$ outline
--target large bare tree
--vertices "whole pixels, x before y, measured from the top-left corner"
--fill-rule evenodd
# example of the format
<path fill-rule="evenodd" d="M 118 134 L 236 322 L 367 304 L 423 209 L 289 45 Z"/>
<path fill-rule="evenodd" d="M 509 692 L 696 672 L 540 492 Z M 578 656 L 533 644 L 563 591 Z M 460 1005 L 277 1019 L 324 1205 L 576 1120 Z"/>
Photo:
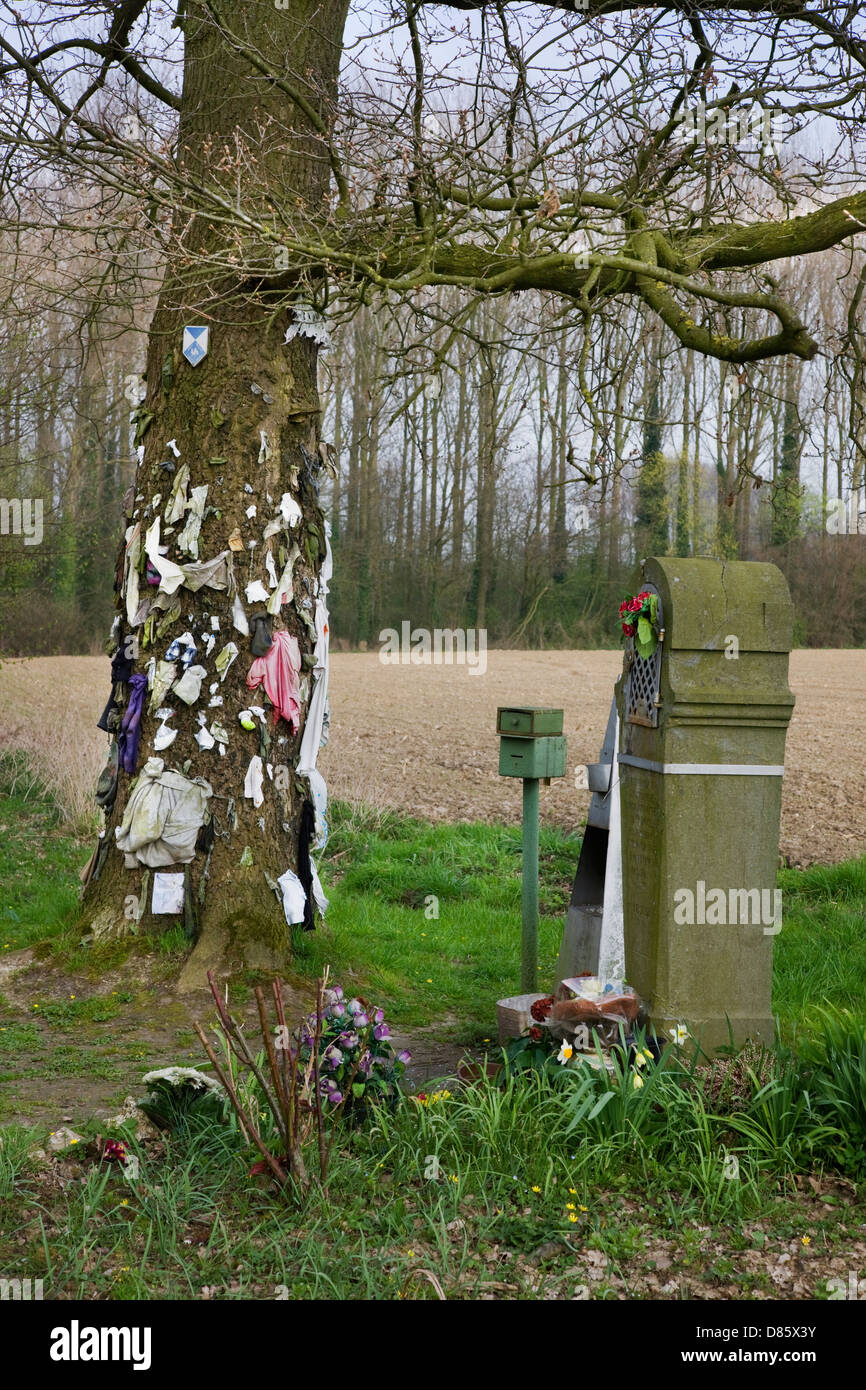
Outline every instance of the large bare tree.
<path fill-rule="evenodd" d="M 813 357 L 817 339 L 773 278 L 773 264 L 848 242 L 866 228 L 866 191 L 856 169 L 866 86 L 866 49 L 857 6 L 772 0 L 697 0 L 661 5 L 640 0 L 512 6 L 504 0 L 359 5 L 343 0 L 182 0 L 173 18 L 145 0 L 0 8 L 0 91 L 4 136 L 3 209 L 10 234 L 43 237 L 44 255 L 84 227 L 99 258 L 101 294 L 110 299 L 141 256 L 164 270 L 149 334 L 144 396 L 134 414 L 141 454 L 119 559 L 116 640 L 131 661 L 121 685 L 121 714 L 136 677 L 148 677 L 137 758 L 123 771 L 85 898 L 85 918 L 97 935 L 154 929 L 151 874 L 166 864 L 128 863 L 115 844 L 136 776 L 165 739 L 157 710 L 174 707 L 165 759 L 182 779 L 206 778 L 212 791 L 193 859 L 185 866 L 185 914 L 197 943 L 184 979 L 224 961 L 269 967 L 283 963 L 290 939 L 276 880 L 290 869 L 312 897 L 308 852 L 322 839 L 314 764 L 326 674 L 327 529 L 317 489 L 330 452 L 322 437 L 316 361 L 324 318 L 347 319 L 360 305 L 399 300 L 420 329 L 405 353 L 420 390 L 452 361 L 460 335 L 477 333 L 479 300 L 531 290 L 554 299 L 584 331 L 575 374 L 595 442 L 584 480 L 618 447 L 598 409 L 585 365 L 595 322 L 622 300 L 636 301 L 688 351 L 737 365 Z M 298 727 L 271 709 L 248 730 L 250 640 L 243 628 L 268 605 L 271 630 L 298 641 Z M 206 676 L 189 707 L 174 689 L 184 673 L 170 643 L 189 631 Z M 183 359 L 185 326 L 209 327 L 209 354 L 196 366 Z M 812 121 L 818 152 L 796 137 Z M 273 770 L 256 793 L 257 758 Z"/>

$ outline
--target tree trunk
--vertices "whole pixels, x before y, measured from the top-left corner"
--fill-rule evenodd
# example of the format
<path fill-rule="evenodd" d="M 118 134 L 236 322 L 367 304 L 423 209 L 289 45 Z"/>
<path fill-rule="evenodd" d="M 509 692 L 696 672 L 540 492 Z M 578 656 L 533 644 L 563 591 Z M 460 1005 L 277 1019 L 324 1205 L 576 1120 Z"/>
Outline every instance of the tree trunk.
<path fill-rule="evenodd" d="M 637 479 L 637 492 L 635 512 L 635 544 L 636 558 L 654 555 L 666 555 L 669 549 L 668 528 L 668 509 L 665 460 L 662 452 L 663 430 L 663 414 L 661 404 L 660 330 L 654 325 L 647 336 L 646 375 L 643 408 L 643 431 L 641 461 Z"/>
<path fill-rule="evenodd" d="M 463 574 L 463 549 L 465 494 L 465 482 L 468 469 L 467 460 L 470 450 L 470 412 L 467 387 L 468 362 L 466 352 L 462 349 L 459 361 L 458 402 L 453 455 L 453 480 L 451 510 L 451 530 L 449 588 L 450 596 L 448 621 L 452 627 L 462 615 L 463 597 L 461 590 Z"/>
<path fill-rule="evenodd" d="M 248 617 L 266 605 L 245 599 L 245 585 L 258 579 L 271 591 L 264 559 L 270 548 L 278 576 L 295 542 L 301 552 L 293 567 L 293 594 L 271 623 L 297 638 L 303 659 L 300 687 L 300 729 L 296 734 L 268 703 L 263 687 L 247 689 L 251 640 L 232 626 L 232 593 L 211 587 L 177 589 L 182 612 L 163 634 L 140 623 L 134 673 L 145 673 L 152 657 L 161 662 L 172 639 L 191 631 L 196 643 L 195 663 L 206 667 L 199 698 L 189 707 L 171 690 L 158 702 L 177 711 L 168 726 L 179 731 L 170 747 L 154 755 L 155 718 L 146 695 L 136 773 L 152 755 L 162 757 L 166 766 L 211 784 L 214 839 L 208 852 L 204 833 L 191 864 L 128 868 L 115 842 L 134 776 L 120 771 L 116 804 L 106 820 L 104 861 L 85 891 L 84 918 L 96 937 L 166 931 L 178 916 L 152 914 L 150 893 L 155 872 L 187 873 L 185 920 L 197 944 L 181 976 L 181 989 L 200 986 L 209 967 L 283 969 L 290 954 L 290 933 L 281 901 L 270 885 L 288 869 L 298 873 L 302 810 L 308 785 L 294 774 L 312 696 L 327 667 L 313 671 L 317 604 L 326 602 L 318 581 L 327 544 L 318 493 L 320 411 L 316 343 L 304 335 L 283 343 L 294 314 L 277 294 L 286 277 L 269 285 L 206 280 L 203 257 L 228 251 L 206 219 L 198 219 L 186 234 L 196 262 L 169 266 L 150 332 L 144 409 L 149 416 L 129 533 L 138 525 L 142 540 L 158 515 L 169 559 L 185 565 L 194 557 L 178 543 L 188 514 L 171 529 L 165 517 L 176 471 L 188 464 L 190 489 L 207 485 L 207 506 L 198 541 L 198 558 L 206 561 L 228 551 L 233 580 Z M 322 207 L 329 170 L 304 115 L 283 94 L 261 82 L 215 26 L 187 19 L 179 157 L 191 173 L 214 165 L 214 154 L 268 126 L 280 133 L 267 149 L 257 149 L 259 180 L 278 179 L 280 195 Z M 236 7 L 231 22 L 253 48 L 279 42 L 296 72 L 304 73 L 323 117 L 336 84 L 346 0 L 296 0 L 288 12 L 262 6 Z M 210 324 L 209 354 L 195 367 L 180 352 L 185 324 Z M 264 778 L 262 806 L 245 797 L 244 782 L 251 759 L 259 753 L 275 774 Z M 266 540 L 263 529 L 277 516 L 285 492 L 301 507 L 301 520 Z M 203 750 L 196 741 L 200 713 L 224 726 L 229 744 Z M 265 705 L 266 725 L 244 730 L 237 716 L 251 705 Z M 232 640 L 240 651 L 221 680 L 214 658 Z M 126 636 L 131 633 L 124 595 L 117 596 Z M 213 619 L 219 622 L 215 645 L 204 654 Z M 158 594 L 141 573 L 140 597 Z M 229 536 L 239 533 L 243 548 L 230 549 Z M 305 749 L 305 766 L 315 761 L 316 750 Z M 213 688 L 222 704 L 209 705 Z"/>
<path fill-rule="evenodd" d="M 678 484 L 675 525 L 675 540 L 674 553 L 679 557 L 688 557 L 691 551 L 689 531 L 689 488 L 691 391 L 693 375 L 693 353 L 690 349 L 685 355 L 685 364 L 683 370 L 683 413 L 682 444 L 678 469 Z"/>
<path fill-rule="evenodd" d="M 802 444 L 802 429 L 799 412 L 800 371 L 786 362 L 782 373 L 783 389 L 782 439 L 777 472 L 778 485 L 773 494 L 773 513 L 771 540 L 772 546 L 786 546 L 796 539 L 800 529 L 801 504 L 799 475 Z"/>
<path fill-rule="evenodd" d="M 496 439 L 497 412 L 496 407 L 496 363 L 493 349 L 489 343 L 482 343 L 480 355 L 480 369 L 476 517 L 475 522 L 475 550 L 469 599 L 469 606 L 473 623 L 478 630 L 485 630 L 487 621 L 487 607 L 490 583 L 495 509 Z"/>
<path fill-rule="evenodd" d="M 567 432 L 568 377 L 567 368 L 567 328 L 563 327 L 558 336 L 558 358 L 556 412 L 557 427 L 554 453 L 551 463 L 551 503 L 550 572 L 554 581 L 562 583 L 567 576 L 568 558 L 568 537 L 566 523 L 566 490 L 568 437 Z"/>

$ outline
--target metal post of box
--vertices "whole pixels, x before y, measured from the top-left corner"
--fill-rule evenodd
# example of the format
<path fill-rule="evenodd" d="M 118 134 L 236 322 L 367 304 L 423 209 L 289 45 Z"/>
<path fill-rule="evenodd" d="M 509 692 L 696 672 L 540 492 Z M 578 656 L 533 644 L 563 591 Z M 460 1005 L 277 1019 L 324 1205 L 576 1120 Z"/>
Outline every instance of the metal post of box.
<path fill-rule="evenodd" d="M 643 562 L 638 588 L 657 592 L 665 637 L 653 657 L 641 661 L 629 650 L 616 690 L 621 733 L 618 772 L 620 779 L 625 960 L 628 982 L 649 1002 L 653 1023 L 660 1035 L 682 1022 L 709 1048 L 758 1036 L 771 1042 L 774 1032 L 771 998 L 773 940 L 780 927 L 776 881 L 785 740 L 794 700 L 787 683 L 794 614 L 785 579 L 774 564 L 655 557 Z"/>
<path fill-rule="evenodd" d="M 565 738 L 562 734 L 563 710 L 535 707 L 500 707 L 497 712 L 497 730 L 500 735 L 499 775 L 520 777 L 523 781 L 522 864 L 522 988 L 526 993 L 537 989 L 539 788 L 540 779 L 549 784 L 551 778 L 565 776 L 567 751 Z"/>

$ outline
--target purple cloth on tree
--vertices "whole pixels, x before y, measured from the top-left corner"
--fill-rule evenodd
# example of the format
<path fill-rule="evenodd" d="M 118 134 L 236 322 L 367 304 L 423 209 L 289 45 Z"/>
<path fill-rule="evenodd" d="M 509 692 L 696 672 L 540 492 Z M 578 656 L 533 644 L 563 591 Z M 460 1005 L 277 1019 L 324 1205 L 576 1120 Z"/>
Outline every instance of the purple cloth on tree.
<path fill-rule="evenodd" d="M 148 677 L 143 674 L 133 674 L 129 680 L 130 689 L 129 702 L 122 721 L 119 737 L 120 765 L 126 772 L 131 773 L 135 771 L 138 755 L 144 697 L 148 687 Z"/>
<path fill-rule="evenodd" d="M 125 655 L 125 644 L 122 640 L 111 662 L 111 694 L 108 702 L 97 724 L 98 728 L 109 733 L 113 732 L 107 720 L 111 712 L 117 708 L 116 693 L 116 688 L 118 684 L 129 682 L 134 662 L 132 658 Z"/>

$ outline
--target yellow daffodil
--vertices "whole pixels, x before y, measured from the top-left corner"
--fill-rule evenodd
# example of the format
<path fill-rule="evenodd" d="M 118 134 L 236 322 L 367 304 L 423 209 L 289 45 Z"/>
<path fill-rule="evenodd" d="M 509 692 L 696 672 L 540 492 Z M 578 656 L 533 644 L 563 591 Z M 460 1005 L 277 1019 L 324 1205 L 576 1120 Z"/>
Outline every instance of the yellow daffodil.
<path fill-rule="evenodd" d="M 639 1073 L 635 1072 L 633 1075 L 633 1079 L 632 1084 L 634 1089 L 639 1089 L 643 1087 L 644 1083 L 644 1079 Z"/>
<path fill-rule="evenodd" d="M 420 1105 L 426 1106 L 446 1100 L 450 1098 L 452 1093 L 447 1090 L 439 1090 L 428 1095 L 424 1092 L 420 1092 L 410 1097 L 412 1101 Z"/>

